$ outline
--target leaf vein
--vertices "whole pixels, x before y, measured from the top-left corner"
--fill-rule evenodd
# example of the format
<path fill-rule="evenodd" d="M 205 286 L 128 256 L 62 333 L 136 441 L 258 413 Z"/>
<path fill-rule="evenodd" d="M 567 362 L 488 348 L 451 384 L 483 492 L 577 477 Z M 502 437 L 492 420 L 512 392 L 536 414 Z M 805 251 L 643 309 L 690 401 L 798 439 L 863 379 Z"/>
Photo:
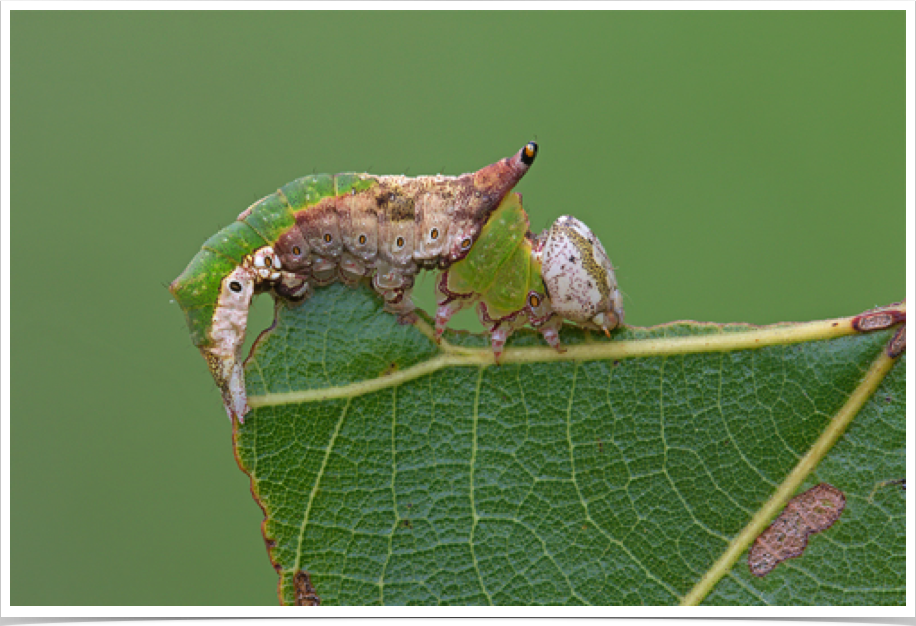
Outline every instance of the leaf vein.
<path fill-rule="evenodd" d="M 311 491 L 299 532 L 294 571 L 299 571 L 301 568 L 301 560 L 304 536 L 306 527 L 308 523 L 312 506 L 316 496 L 330 456 L 339 433 L 350 406 L 351 400 L 348 399 L 342 410 L 334 431 L 329 442 L 321 465 L 315 479 L 315 483 Z"/>

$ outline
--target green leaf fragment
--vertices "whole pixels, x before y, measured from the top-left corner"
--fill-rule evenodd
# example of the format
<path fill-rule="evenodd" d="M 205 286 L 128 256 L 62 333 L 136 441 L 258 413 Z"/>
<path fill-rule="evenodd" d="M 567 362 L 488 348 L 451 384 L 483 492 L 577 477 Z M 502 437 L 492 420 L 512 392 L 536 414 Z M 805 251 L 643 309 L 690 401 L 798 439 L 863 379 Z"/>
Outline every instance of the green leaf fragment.
<path fill-rule="evenodd" d="M 279 573 L 281 601 L 295 603 L 295 573 L 306 571 L 322 604 L 675 604 L 694 587 L 790 473 L 850 397 L 895 330 L 753 349 L 587 360 L 511 362 L 512 348 L 540 351 L 544 343 L 531 332 L 512 336 L 505 365 L 493 366 L 485 337 L 447 332 L 445 348 L 436 345 L 416 326 L 399 326 L 368 290 L 333 286 L 321 289 L 300 308 L 280 307 L 276 327 L 259 342 L 245 369 L 254 410 L 236 430 L 237 457 L 268 517 L 263 530 Z M 846 493 L 847 509 L 833 527 L 812 537 L 806 552 L 759 579 L 749 573 L 746 552 L 705 598 L 711 604 L 901 604 L 904 599 L 904 494 L 898 486 L 883 487 L 867 502 L 877 482 L 905 476 L 904 364 L 898 363 L 843 437 L 806 480 L 801 490 L 826 481 Z M 613 337 L 614 348 L 707 337 L 712 341 L 754 330 L 746 325 L 680 323 L 651 329 L 624 328 Z M 603 336 L 569 329 L 561 336 L 572 354 L 607 344 Z M 282 393 L 311 392 L 311 401 L 287 404 Z"/>

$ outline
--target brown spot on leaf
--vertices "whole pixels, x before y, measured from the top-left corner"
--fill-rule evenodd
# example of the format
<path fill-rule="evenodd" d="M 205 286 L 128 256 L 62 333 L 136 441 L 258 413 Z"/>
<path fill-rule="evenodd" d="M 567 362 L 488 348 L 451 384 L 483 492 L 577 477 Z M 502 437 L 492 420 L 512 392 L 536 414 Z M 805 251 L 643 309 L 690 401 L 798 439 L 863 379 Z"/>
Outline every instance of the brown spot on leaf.
<path fill-rule="evenodd" d="M 891 358 L 896 358 L 905 351 L 905 334 L 906 326 L 901 326 L 891 339 L 887 347 L 887 355 Z"/>
<path fill-rule="evenodd" d="M 311 581 L 309 573 L 303 570 L 299 570 L 294 576 L 295 598 L 295 606 L 319 606 L 321 603 L 320 597 L 317 595 L 316 590 Z"/>
<path fill-rule="evenodd" d="M 885 351 L 890 358 L 895 359 L 906 351 L 906 311 L 895 311 L 884 309 L 877 309 L 873 311 L 867 311 L 861 315 L 858 315 L 852 319 L 852 327 L 859 332 L 867 332 L 873 330 L 881 330 L 902 322 L 904 325 L 900 327 L 888 343 Z"/>
<path fill-rule="evenodd" d="M 867 332 L 879 330 L 887 328 L 899 322 L 905 322 L 905 313 L 898 311 L 888 311 L 867 312 L 853 318 L 852 323 L 853 328 L 859 332 Z"/>
<path fill-rule="evenodd" d="M 840 490 L 826 483 L 822 483 L 791 499 L 783 511 L 774 521 L 755 541 L 749 552 L 748 562 L 751 573 L 759 577 L 763 577 L 775 568 L 782 561 L 800 556 L 807 547 L 808 536 L 822 531 L 830 527 L 840 516 L 845 506 L 845 496 Z"/>
<path fill-rule="evenodd" d="M 398 366 L 396 362 L 392 362 L 381 372 L 380 376 L 387 376 L 392 374 L 398 371 Z"/>

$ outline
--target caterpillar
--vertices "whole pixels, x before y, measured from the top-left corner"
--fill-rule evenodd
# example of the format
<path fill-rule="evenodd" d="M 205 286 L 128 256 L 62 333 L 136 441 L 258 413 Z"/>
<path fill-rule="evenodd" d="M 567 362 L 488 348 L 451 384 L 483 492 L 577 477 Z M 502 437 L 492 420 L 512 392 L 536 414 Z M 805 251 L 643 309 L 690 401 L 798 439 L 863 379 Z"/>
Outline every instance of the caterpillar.
<path fill-rule="evenodd" d="M 410 323 L 415 317 L 411 294 L 415 275 L 420 269 L 444 271 L 437 285 L 436 333 L 439 337 L 452 313 L 477 302 L 481 318 L 489 324 L 497 359 L 508 335 L 526 322 L 540 329 L 549 343 L 560 349 L 557 333 L 563 317 L 587 327 L 611 329 L 623 321 L 623 313 L 613 271 L 604 249 L 588 229 L 574 218 L 563 218 L 537 238 L 531 236 L 519 194 L 509 193 L 533 164 L 539 148 L 531 141 L 515 154 L 472 173 L 455 176 L 380 176 L 352 173 L 311 175 L 295 180 L 250 206 L 234 222 L 209 238 L 169 288 L 185 315 L 193 344 L 200 350 L 219 389 L 228 415 L 241 423 L 249 410 L 241 357 L 251 300 L 255 294 L 268 292 L 291 303 L 305 301 L 314 289 L 339 280 L 350 285 L 367 279 L 382 298 L 385 310 Z M 474 280 L 476 271 L 515 279 L 498 285 Z"/>

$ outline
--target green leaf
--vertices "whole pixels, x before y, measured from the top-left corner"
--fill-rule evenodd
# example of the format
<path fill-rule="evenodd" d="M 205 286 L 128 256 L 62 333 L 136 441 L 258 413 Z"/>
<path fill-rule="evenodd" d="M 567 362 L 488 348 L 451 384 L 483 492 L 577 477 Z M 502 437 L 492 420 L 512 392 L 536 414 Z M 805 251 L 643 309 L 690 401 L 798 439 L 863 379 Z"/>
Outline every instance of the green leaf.
<path fill-rule="evenodd" d="M 905 357 L 889 360 L 884 350 L 895 329 L 856 334 L 848 318 L 759 328 L 741 324 L 676 323 L 648 329 L 624 328 L 610 340 L 571 328 L 561 335 L 568 352 L 554 353 L 533 332 L 514 335 L 500 367 L 493 364 L 486 337 L 451 332 L 440 347 L 429 338 L 428 323 L 400 326 L 367 289 L 325 287 L 297 309 L 279 305 L 275 327 L 259 340 L 247 365 L 248 390 L 254 410 L 235 431 L 237 457 L 266 516 L 262 529 L 277 573 L 281 602 L 295 604 L 297 572 L 306 571 L 322 604 L 730 604 L 905 604 L 905 491 L 884 482 L 905 477 Z M 758 579 L 749 573 L 746 549 L 793 496 L 823 481 L 845 493 L 846 509 L 833 527 L 809 537 L 807 551 Z"/>

